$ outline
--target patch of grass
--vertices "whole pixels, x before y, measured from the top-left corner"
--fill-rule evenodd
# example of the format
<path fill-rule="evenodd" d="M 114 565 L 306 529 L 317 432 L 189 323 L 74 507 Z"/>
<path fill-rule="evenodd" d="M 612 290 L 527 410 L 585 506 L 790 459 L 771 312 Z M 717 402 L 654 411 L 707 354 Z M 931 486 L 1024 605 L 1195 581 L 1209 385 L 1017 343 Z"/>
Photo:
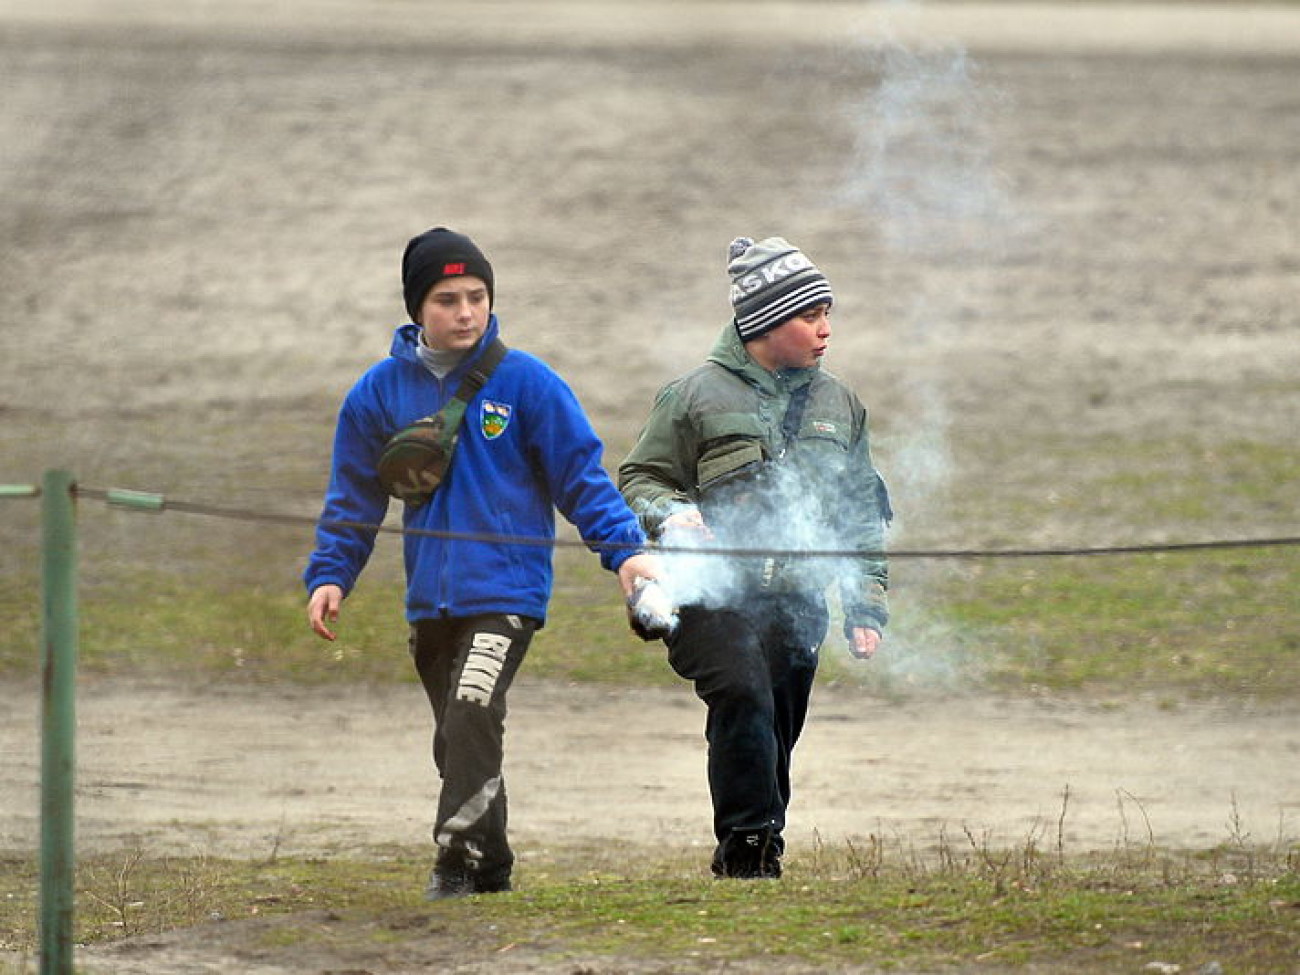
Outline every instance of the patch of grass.
<path fill-rule="evenodd" d="M 137 849 L 83 858 L 78 871 L 76 939 L 88 943 L 190 927 L 220 935 L 222 923 L 263 918 L 248 948 L 288 956 L 308 938 L 319 938 L 320 911 L 328 912 L 330 942 L 339 953 L 410 948 L 439 931 L 449 934 L 448 957 L 471 950 L 481 959 L 522 946 L 554 958 L 620 958 L 704 970 L 767 959 L 912 971 L 978 964 L 1087 972 L 1134 970 L 1155 959 L 1191 970 L 1212 960 L 1241 975 L 1290 970 L 1300 946 L 1300 848 L 1279 843 L 1263 850 L 1230 845 L 1193 855 L 1142 847 L 1078 857 L 1043 853 L 1032 841 L 1008 850 L 989 849 L 974 837 L 957 846 L 942 837 L 937 853 L 925 859 L 873 836 L 859 842 L 792 852 L 781 881 L 719 882 L 707 877 L 698 862 L 668 852 L 613 859 L 607 851 L 574 847 L 522 859 L 516 893 L 426 904 L 421 899 L 427 850 L 385 849 L 365 858 L 280 859 L 261 862 L 147 856 Z M 31 950 L 34 943 L 36 866 L 29 857 L 0 857 L 5 879 L 0 905 L 0 943 L 10 950 Z"/>
<path fill-rule="evenodd" d="M 1235 695 L 1263 698 L 1288 698 L 1300 695 L 1300 621 L 1294 609 L 1295 592 L 1300 591 L 1300 548 L 1195 553 L 979 563 L 971 567 L 962 580 L 935 598 L 949 619 L 960 628 L 979 633 L 986 652 L 986 679 L 1007 689 L 1036 685 L 1058 690 L 1166 693 L 1193 697 Z"/>
<path fill-rule="evenodd" d="M 34 572 L 20 572 L 5 578 L 0 586 L 0 617 L 6 621 L 0 636 L 0 674 L 19 675 L 35 674 L 38 665 L 41 627 L 40 581 Z"/>
<path fill-rule="evenodd" d="M 979 455 L 963 459 L 962 467 L 986 468 L 976 491 L 955 479 L 925 505 L 934 510 L 912 513 L 922 530 L 961 533 L 946 539 L 969 538 L 982 547 L 1026 548 L 1049 543 L 1082 546 L 1297 534 L 1296 511 L 1300 509 L 1300 453 L 1293 444 L 1246 441 L 1205 442 L 1188 435 L 1155 439 L 1140 436 L 1124 439 L 1080 436 L 1066 440 L 1032 440 L 1016 429 L 989 436 L 974 432 L 959 450 Z"/>
<path fill-rule="evenodd" d="M 546 627 L 535 637 L 526 665 L 534 675 L 584 682 L 614 683 L 641 686 L 672 683 L 677 679 L 666 662 L 666 649 L 661 642 L 645 642 L 631 634 L 617 579 L 601 568 L 597 559 L 585 550 L 560 550 L 556 557 L 557 582 Z"/>
<path fill-rule="evenodd" d="M 1209 447 L 1184 440 L 1138 441 L 1121 444 L 1084 442 L 1061 457 L 1083 473 L 1076 490 L 1067 490 L 1059 497 L 1066 510 L 1080 513 L 1101 508 L 1130 515 L 1137 531 L 1156 526 L 1232 525 L 1247 533 L 1253 524 L 1271 515 L 1294 528 L 1292 517 L 1300 473 L 1300 453 L 1288 446 L 1237 440 Z"/>
<path fill-rule="evenodd" d="M 1171 698 L 1232 695 L 1284 699 L 1300 692 L 1300 617 L 1293 597 L 1300 579 L 1300 546 L 1112 556 L 893 563 L 893 654 L 908 654 L 901 672 L 883 657 L 861 681 L 879 690 L 915 683 L 960 682 L 961 687 L 988 686 L 1012 693 L 1041 686 L 1060 692 L 1167 695 Z M 974 439 L 962 449 L 981 450 L 992 473 L 972 492 L 953 487 L 926 502 L 939 526 L 924 518 L 912 547 L 1080 547 L 1296 535 L 1300 496 L 1300 454 L 1293 445 L 1238 441 L 1210 442 L 1187 436 L 1162 439 L 1081 438 L 1035 444 L 1010 431 L 1006 437 Z"/>
<path fill-rule="evenodd" d="M 138 846 L 123 850 L 81 857 L 76 868 L 75 940 L 80 943 L 110 941 L 141 934 L 152 934 L 211 922 L 293 913 L 314 908 L 384 910 L 418 899 L 424 873 L 415 866 L 426 859 L 422 852 L 419 857 L 380 852 L 365 860 L 276 858 L 265 861 L 232 860 L 204 857 L 151 856 Z M 37 932 L 39 873 L 37 861 L 29 857 L 0 857 L 5 879 L 0 908 L 0 946 L 12 950 L 29 950 L 35 945 Z"/>
<path fill-rule="evenodd" d="M 882 694 L 951 683 L 1014 692 L 1039 686 L 1061 692 L 1146 693 L 1181 698 L 1233 695 L 1279 699 L 1300 696 L 1300 616 L 1292 605 L 1300 584 L 1300 548 L 1274 548 L 1191 553 L 973 562 L 935 568 L 900 562 L 895 566 L 894 620 L 886 652 L 868 667 L 843 664 L 837 622 L 832 625 L 822 680 L 854 680 Z M 306 628 L 303 593 L 294 586 L 219 584 L 177 574 L 136 573 L 86 591 L 81 596 L 80 666 L 89 674 L 262 681 L 378 683 L 415 680 L 407 652 L 400 584 L 367 580 L 345 604 L 338 642 L 322 642 Z M 586 553 L 561 554 L 550 620 L 535 639 L 525 666 L 532 677 L 649 686 L 675 683 L 662 643 L 643 643 L 629 632 L 615 580 Z M 9 623 L 0 638 L 0 673 L 31 677 L 36 673 L 39 651 L 39 608 L 34 583 L 0 589 L 0 608 Z"/>
<path fill-rule="evenodd" d="M 1276 698 L 1300 697 L 1300 617 L 1292 594 L 1300 590 L 1300 548 L 1224 549 L 1177 554 L 947 562 L 896 561 L 892 567 L 894 612 L 886 652 L 868 667 L 842 664 L 836 623 L 824 658 L 823 681 L 854 681 L 877 693 L 893 694 L 946 685 L 1014 692 L 1043 687 L 1060 692 L 1153 694 L 1172 698 L 1235 695 Z M 358 590 L 345 602 L 339 642 L 327 645 L 308 632 L 297 571 L 311 546 L 310 529 L 218 523 L 200 517 L 115 511 L 87 503 L 80 524 L 83 537 L 80 581 L 82 665 L 91 673 L 206 679 L 357 683 L 413 680 L 401 603 L 400 540 L 383 535 Z M 1242 441 L 1208 444 L 1192 439 L 1089 439 L 1033 444 L 1011 435 L 978 441 L 992 475 L 975 491 L 949 490 L 926 500 L 909 547 L 1024 547 L 1294 535 L 1300 502 L 1300 455 L 1292 447 Z M 661 643 L 644 644 L 629 632 L 616 580 L 584 549 L 564 547 L 555 552 L 556 582 L 548 625 L 537 635 L 525 666 L 532 677 L 644 685 L 675 683 Z M 0 609 L 9 624 L 0 635 L 0 675 L 35 675 L 39 648 L 39 582 L 30 530 L 0 556 Z"/>
<path fill-rule="evenodd" d="M 1296 940 L 1282 932 L 1272 901 L 1292 896 L 1293 883 L 1273 882 L 1250 894 L 1239 888 L 1132 883 L 1122 888 L 1093 882 L 1085 870 L 1072 877 L 999 890 L 972 873 L 917 876 L 886 871 L 871 879 L 846 875 L 833 881 L 805 877 L 763 887 L 664 878 L 651 885 L 614 879 L 520 893 L 518 899 L 536 917 L 525 921 L 516 905 L 485 904 L 480 910 L 514 940 L 557 940 L 574 953 L 659 958 L 699 958 L 707 967 L 744 966 L 751 959 L 773 956 L 830 966 L 860 964 L 901 971 L 925 971 L 956 965 L 989 964 L 1054 966 L 1068 960 L 1071 970 L 1121 970 L 1154 959 L 1231 961 L 1233 971 L 1267 971 L 1294 950 Z"/>
<path fill-rule="evenodd" d="M 402 583 L 379 572 L 365 578 L 344 604 L 336 643 L 321 641 L 306 626 L 306 596 L 294 579 L 271 582 L 210 578 L 188 572 L 127 571 L 119 567 L 104 572 L 89 570 L 96 583 L 80 587 L 79 667 L 90 675 L 141 675 L 308 683 L 413 681 L 416 677 L 407 652 L 408 629 L 404 619 Z M 558 580 L 548 624 L 535 638 L 525 665 L 532 675 L 564 680 L 650 684 L 672 680 L 661 643 L 645 644 L 629 631 L 616 579 L 587 551 L 557 553 Z M 0 589 L 0 610 L 10 624 L 0 636 L 0 673 L 33 677 L 38 667 L 40 647 L 39 579 L 25 578 Z"/>
<path fill-rule="evenodd" d="M 345 603 L 345 638 L 331 644 L 316 637 L 306 625 L 305 598 L 301 590 L 272 589 L 260 586 L 205 592 L 183 581 L 152 579 L 129 601 L 90 599 L 84 609 L 84 626 L 81 640 L 83 665 L 91 672 L 109 674 L 135 673 L 186 674 L 263 681 L 289 681 L 310 684 L 337 681 L 388 682 L 412 678 L 400 590 L 363 586 Z"/>

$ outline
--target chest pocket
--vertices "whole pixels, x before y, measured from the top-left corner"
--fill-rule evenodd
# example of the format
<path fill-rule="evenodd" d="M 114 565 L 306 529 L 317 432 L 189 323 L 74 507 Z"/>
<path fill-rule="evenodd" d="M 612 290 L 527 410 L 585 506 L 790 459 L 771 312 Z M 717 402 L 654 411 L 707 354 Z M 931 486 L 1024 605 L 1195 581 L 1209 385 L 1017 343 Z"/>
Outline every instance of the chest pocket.
<path fill-rule="evenodd" d="M 847 418 L 812 415 L 803 420 L 799 433 L 799 441 L 817 444 L 821 449 L 836 448 L 845 453 L 850 450 L 851 421 Z"/>
<path fill-rule="evenodd" d="M 756 476 L 769 459 L 770 455 L 764 437 L 764 430 L 756 416 L 742 413 L 708 415 L 701 426 L 701 445 L 696 465 L 696 489 L 702 494 L 738 479 Z"/>
<path fill-rule="evenodd" d="M 791 452 L 791 459 L 803 470 L 815 472 L 814 484 L 829 475 L 833 476 L 844 469 L 851 450 L 851 418 L 810 411 L 802 421 L 797 441 Z"/>

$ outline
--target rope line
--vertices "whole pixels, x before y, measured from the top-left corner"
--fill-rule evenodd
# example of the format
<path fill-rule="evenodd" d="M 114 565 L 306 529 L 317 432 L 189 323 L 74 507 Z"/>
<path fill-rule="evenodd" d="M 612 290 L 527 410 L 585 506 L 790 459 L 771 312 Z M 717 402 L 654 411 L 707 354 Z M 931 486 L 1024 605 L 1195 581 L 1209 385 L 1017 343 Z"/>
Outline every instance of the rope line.
<path fill-rule="evenodd" d="M 76 485 L 73 490 L 76 497 L 105 502 L 112 506 L 158 512 L 169 511 L 246 522 L 300 526 L 316 526 L 490 544 L 561 548 L 585 548 L 597 551 L 635 551 L 647 549 L 658 553 L 782 559 L 858 559 L 869 558 L 954 560 L 961 559 L 1012 559 L 1169 553 L 1250 548 L 1274 548 L 1300 545 L 1300 536 L 1210 540 L 1083 547 L 931 549 L 908 549 L 877 551 L 858 549 L 778 549 L 713 546 L 700 547 L 604 542 L 582 539 L 554 539 L 486 533 L 444 531 L 277 513 L 167 499 L 160 494 Z"/>

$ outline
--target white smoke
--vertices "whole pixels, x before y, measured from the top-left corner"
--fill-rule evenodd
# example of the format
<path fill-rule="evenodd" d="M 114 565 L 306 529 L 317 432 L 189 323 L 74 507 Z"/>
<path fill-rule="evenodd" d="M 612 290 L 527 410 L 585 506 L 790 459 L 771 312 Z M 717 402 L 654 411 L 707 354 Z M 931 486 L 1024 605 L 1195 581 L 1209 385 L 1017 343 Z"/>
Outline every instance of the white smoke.
<path fill-rule="evenodd" d="M 994 159 L 993 124 L 1005 106 L 1002 94 L 980 83 L 978 66 L 960 46 L 932 47 L 922 51 L 908 49 L 893 39 L 887 23 L 881 29 L 886 39 L 882 48 L 862 54 L 881 80 L 850 113 L 849 123 L 855 128 L 853 167 L 845 182 L 846 199 L 869 214 L 891 250 L 913 257 L 949 255 L 959 248 L 979 254 L 996 245 L 999 228 L 1011 212 L 1010 198 Z"/>
<path fill-rule="evenodd" d="M 1004 94 L 982 82 L 980 67 L 959 44 L 928 39 L 925 49 L 910 48 L 898 40 L 893 25 L 920 8 L 910 0 L 897 0 L 880 8 L 871 36 L 884 40 L 858 51 L 880 80 L 848 112 L 856 150 L 843 184 L 842 200 L 865 214 L 895 264 L 921 270 L 912 285 L 916 290 L 904 320 L 888 322 L 889 342 L 906 353 L 897 357 L 903 371 L 882 378 L 906 396 L 907 414 L 894 425 L 902 434 L 887 446 L 888 474 L 900 500 L 895 542 L 906 532 L 908 518 L 934 515 L 927 505 L 949 484 L 952 475 L 951 410 L 946 391 L 950 360 L 944 353 L 979 299 L 968 292 L 986 279 L 978 272 L 991 267 L 1006 248 L 1019 221 L 1004 175 L 996 165 L 996 125 L 1008 106 Z"/>
<path fill-rule="evenodd" d="M 1010 245 L 1021 220 L 996 160 L 997 127 L 1008 107 L 1006 96 L 983 81 L 981 67 L 959 44 L 928 39 L 923 49 L 899 41 L 891 19 L 915 13 L 918 3 L 897 0 L 883 7 L 870 34 L 877 42 L 858 51 L 879 80 L 849 111 L 855 151 L 842 188 L 841 201 L 862 213 L 877 232 L 891 264 L 909 267 L 915 293 L 902 320 L 881 323 L 899 354 L 897 370 L 880 380 L 896 388 L 907 410 L 892 426 L 898 433 L 874 444 L 894 492 L 898 516 L 890 534 L 891 547 L 900 547 L 911 524 L 932 526 L 948 522 L 938 507 L 953 478 L 952 409 L 947 392 L 952 346 L 972 308 L 979 308 L 979 296 L 970 294 Z M 965 566 L 915 561 L 891 566 L 894 580 L 906 579 L 895 599 L 895 612 L 886 647 L 869 670 L 844 671 L 883 688 L 952 690 L 977 674 L 977 659 L 965 644 L 970 638 L 924 607 L 926 582 L 939 572 L 964 572 Z"/>
<path fill-rule="evenodd" d="M 661 534 L 660 543 L 665 551 L 659 556 L 664 574 L 660 581 L 663 588 L 674 605 L 698 605 L 708 608 L 718 608 L 733 604 L 741 591 L 739 561 L 733 557 L 710 553 L 709 549 L 718 547 L 712 540 L 693 529 L 669 527 Z"/>
<path fill-rule="evenodd" d="M 893 259 L 925 268 L 982 267 L 1006 248 L 1008 230 L 1018 222 L 1004 179 L 996 165 L 994 126 L 1005 106 L 1001 93 L 981 84 L 979 67 L 959 45 L 930 45 L 920 51 L 896 41 L 888 17 L 917 7 L 907 0 L 897 0 L 882 8 L 884 18 L 850 57 L 865 62 L 879 80 L 852 105 L 847 119 L 854 133 L 852 158 L 833 201 L 863 213 Z M 897 548 L 910 516 L 920 524 L 952 479 L 951 407 L 946 397 L 945 360 L 938 352 L 959 327 L 959 310 L 969 301 L 960 284 L 971 279 L 937 272 L 920 275 L 917 292 L 903 321 L 889 322 L 890 342 L 919 353 L 898 357 L 907 367 L 880 380 L 899 387 L 910 407 L 894 426 L 902 433 L 891 439 L 874 438 L 878 459 L 882 459 L 899 512 L 887 540 Z M 881 686 L 950 690 L 974 673 L 975 665 L 950 625 L 923 612 L 921 591 L 906 592 L 907 611 L 891 623 L 886 649 L 869 668 L 843 671 Z M 699 549 L 664 552 L 665 587 L 676 604 L 733 605 L 748 572 L 761 571 L 762 557 L 726 558 L 707 551 L 716 545 L 689 531 L 670 531 L 660 540 L 667 549 Z M 843 485 L 782 484 L 773 494 L 781 516 L 757 521 L 738 533 L 752 549 L 848 550 L 860 540 L 837 536 L 818 499 Z M 837 579 L 844 567 L 822 565 L 821 579 Z M 931 568 L 911 563 L 910 569 L 922 577 Z"/>
<path fill-rule="evenodd" d="M 660 538 L 665 579 L 660 583 L 676 605 L 695 604 L 713 608 L 737 605 L 738 596 L 753 589 L 756 580 L 786 578 L 795 572 L 823 582 L 839 579 L 851 571 L 849 558 L 819 553 L 841 553 L 860 548 L 863 540 L 845 532 L 834 516 L 832 501 L 849 486 L 839 482 L 844 474 L 812 465 L 769 465 L 753 489 L 738 484 L 726 490 L 731 501 L 705 508 L 709 537 L 690 529 L 668 528 Z"/>

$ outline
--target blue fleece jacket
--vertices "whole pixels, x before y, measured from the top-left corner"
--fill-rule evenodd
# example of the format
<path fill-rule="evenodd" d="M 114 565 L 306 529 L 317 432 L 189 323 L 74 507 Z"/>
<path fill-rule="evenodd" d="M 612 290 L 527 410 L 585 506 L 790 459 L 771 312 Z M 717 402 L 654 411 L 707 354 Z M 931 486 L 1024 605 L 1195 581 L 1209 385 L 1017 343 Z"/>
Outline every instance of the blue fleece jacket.
<path fill-rule="evenodd" d="M 405 507 L 404 526 L 413 529 L 534 539 L 535 544 L 452 540 L 415 533 L 404 536 L 408 620 L 510 612 L 544 621 L 553 579 L 551 540 L 555 537 L 555 510 L 559 510 L 600 555 L 602 565 L 614 572 L 635 550 L 630 548 L 603 549 L 600 545 L 638 546 L 644 543 L 643 531 L 602 466 L 602 445 L 568 385 L 544 361 L 512 348 L 468 406 L 450 471 L 431 500 L 419 508 Z M 308 592 L 330 582 L 350 593 L 372 552 L 376 530 L 336 527 L 331 521 L 379 525 L 390 500 L 378 481 L 375 465 L 384 444 L 398 430 L 439 410 L 454 393 L 462 377 L 500 330 L 494 314 L 480 344 L 441 382 L 417 360 L 418 326 L 409 322 L 396 330 L 389 358 L 372 366 L 349 391 L 338 416 L 331 475 L 314 550 L 303 576 Z"/>

